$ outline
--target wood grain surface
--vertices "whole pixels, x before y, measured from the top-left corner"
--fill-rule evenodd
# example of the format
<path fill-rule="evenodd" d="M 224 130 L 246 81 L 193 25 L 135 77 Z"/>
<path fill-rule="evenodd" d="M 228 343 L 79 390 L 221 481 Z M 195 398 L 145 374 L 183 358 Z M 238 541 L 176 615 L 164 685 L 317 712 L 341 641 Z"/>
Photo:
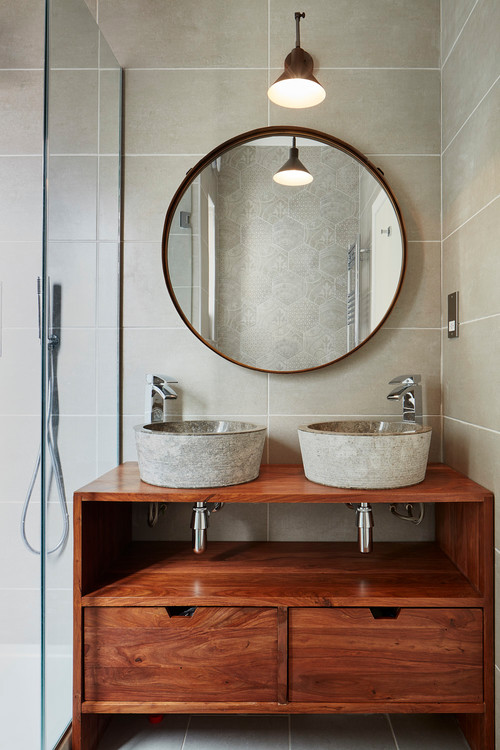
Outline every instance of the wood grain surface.
<path fill-rule="evenodd" d="M 434 700 L 441 702 L 483 702 L 482 609 L 401 609 L 397 619 L 375 619 L 368 608 L 313 609 L 302 608 L 289 611 L 289 701 L 338 701 L 427 702 Z"/>
<path fill-rule="evenodd" d="M 344 489 L 324 486 L 310 481 L 305 477 L 302 466 L 286 465 L 262 465 L 259 478 L 248 483 L 227 487 L 196 489 L 181 489 L 158 487 L 144 483 L 140 480 L 137 462 L 126 462 L 78 491 L 84 500 L 145 502 L 149 501 L 168 502 L 195 502 L 199 501 L 260 503 L 275 502 L 369 502 L 373 503 L 410 502 L 480 502 L 490 494 L 487 490 L 453 469 L 443 464 L 429 464 L 424 482 L 415 485 L 396 489 L 378 490 L 366 490 Z"/>
<path fill-rule="evenodd" d="M 135 542 L 110 570 L 102 570 L 107 582 L 103 586 L 86 593 L 82 601 L 87 606 L 179 605 L 194 604 L 206 606 L 360 606 L 438 606 L 442 605 L 479 606 L 482 600 L 478 592 L 435 543 L 376 543 L 372 554 L 360 554 L 355 543 L 275 542 L 271 543 L 209 542 L 206 553 L 201 556 L 194 555 L 188 542 Z"/>
<path fill-rule="evenodd" d="M 277 610 L 269 608 L 197 608 L 191 617 L 170 617 L 164 607 L 149 607 L 121 608 L 87 608 L 84 618 L 84 699 L 97 700 L 157 700 L 266 701 L 277 700 Z"/>

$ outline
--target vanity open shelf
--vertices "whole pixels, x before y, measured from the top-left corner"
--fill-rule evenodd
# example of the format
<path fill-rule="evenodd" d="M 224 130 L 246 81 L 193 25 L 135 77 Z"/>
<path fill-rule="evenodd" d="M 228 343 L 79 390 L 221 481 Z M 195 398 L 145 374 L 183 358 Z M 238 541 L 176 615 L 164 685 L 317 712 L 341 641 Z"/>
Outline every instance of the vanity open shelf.
<path fill-rule="evenodd" d="M 136 464 L 128 462 L 75 493 L 75 637 L 73 750 L 93 750 L 109 713 L 283 713 L 430 712 L 457 713 L 472 749 L 493 748 L 492 497 L 488 491 L 444 465 L 430 465 L 424 483 L 395 490 L 343 490 L 314 484 L 305 479 L 300 466 L 262 466 L 260 478 L 247 484 L 213 489 L 168 489 L 141 483 Z M 132 540 L 132 510 L 135 502 L 435 502 L 436 536 L 435 542 L 375 542 L 372 554 L 360 555 L 356 542 L 210 542 L 204 555 L 195 556 L 188 542 L 140 542 Z"/>

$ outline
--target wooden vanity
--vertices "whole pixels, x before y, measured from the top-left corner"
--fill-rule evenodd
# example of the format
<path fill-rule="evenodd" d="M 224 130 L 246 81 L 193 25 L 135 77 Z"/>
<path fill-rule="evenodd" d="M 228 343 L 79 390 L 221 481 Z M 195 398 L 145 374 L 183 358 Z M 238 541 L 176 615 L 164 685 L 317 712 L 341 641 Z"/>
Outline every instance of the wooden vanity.
<path fill-rule="evenodd" d="M 125 463 L 74 494 L 74 695 L 73 750 L 92 750 L 106 725 L 106 715 L 120 713 L 166 714 L 171 713 L 456 713 L 472 750 L 494 750 L 493 655 L 493 501 L 491 493 L 444 464 L 429 465 L 424 483 L 395 490 L 342 490 L 308 482 L 299 466 L 263 466 L 258 480 L 238 486 L 209 489 L 168 489 L 141 483 L 136 463 Z M 374 552 L 363 556 L 358 552 L 353 518 L 353 543 L 267 542 L 210 542 L 204 555 L 194 556 L 189 543 L 132 541 L 132 503 L 217 502 L 436 503 L 436 542 L 377 542 L 375 529 Z"/>

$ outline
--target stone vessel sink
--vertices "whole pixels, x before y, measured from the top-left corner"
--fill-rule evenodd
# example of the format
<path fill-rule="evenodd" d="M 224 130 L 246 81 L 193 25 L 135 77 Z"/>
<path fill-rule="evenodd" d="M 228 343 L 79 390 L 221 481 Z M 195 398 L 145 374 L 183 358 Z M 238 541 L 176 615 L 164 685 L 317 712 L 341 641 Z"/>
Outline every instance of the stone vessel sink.
<path fill-rule="evenodd" d="M 298 426 L 299 438 L 305 474 L 308 479 L 321 484 L 343 488 L 370 489 L 395 488 L 419 483 L 425 478 L 432 428 L 409 422 L 359 421 L 324 422 Z"/>
<path fill-rule="evenodd" d="M 193 488 L 226 486 L 248 482 L 258 477 L 266 432 L 266 427 L 243 422 L 216 420 L 193 420 L 173 422 L 158 422 L 134 427 L 141 480 L 153 485 L 178 488 Z"/>

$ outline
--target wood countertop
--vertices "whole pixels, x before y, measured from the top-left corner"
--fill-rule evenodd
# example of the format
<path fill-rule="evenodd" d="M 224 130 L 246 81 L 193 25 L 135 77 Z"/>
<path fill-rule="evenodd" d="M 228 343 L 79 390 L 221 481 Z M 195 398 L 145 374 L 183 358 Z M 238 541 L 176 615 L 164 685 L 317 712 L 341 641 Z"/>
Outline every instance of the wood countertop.
<path fill-rule="evenodd" d="M 83 501 L 152 502 L 192 502 L 263 503 L 276 502 L 299 503 L 305 502 L 326 503 L 366 502 L 374 503 L 443 502 L 482 502 L 491 496 L 491 492 L 445 464 L 429 464 L 424 481 L 416 485 L 394 489 L 366 490 L 327 487 L 306 479 L 301 465 L 262 465 L 259 477 L 251 482 L 226 487 L 190 489 L 158 487 L 141 481 L 137 462 L 127 462 L 118 466 L 76 492 Z"/>

